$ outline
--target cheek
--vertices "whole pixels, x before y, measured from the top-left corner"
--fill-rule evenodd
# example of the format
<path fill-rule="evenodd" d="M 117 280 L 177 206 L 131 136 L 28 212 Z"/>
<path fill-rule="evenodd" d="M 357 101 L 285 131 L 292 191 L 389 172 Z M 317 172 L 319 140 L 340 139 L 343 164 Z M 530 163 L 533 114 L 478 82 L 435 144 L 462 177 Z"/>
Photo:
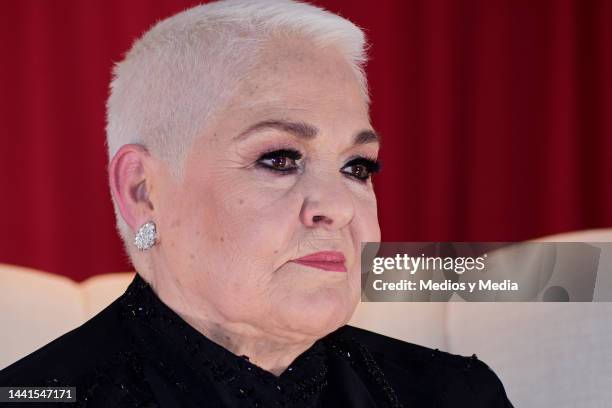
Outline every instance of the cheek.
<path fill-rule="evenodd" d="M 377 210 L 377 201 L 373 192 L 370 196 L 360 198 L 355 200 L 355 207 L 354 232 L 354 236 L 356 241 L 356 248 L 360 248 L 361 242 L 379 242 L 381 237 L 380 226 L 379 226 Z"/>
<path fill-rule="evenodd" d="M 212 230 L 207 230 L 207 238 L 214 247 L 212 253 L 217 263 L 234 266 L 231 273 L 236 270 L 241 271 L 238 276 L 229 276 L 231 280 L 249 280 L 266 281 L 265 275 L 271 275 L 285 260 L 286 250 L 299 220 L 299 203 L 296 198 L 284 191 L 260 188 L 252 183 L 239 184 L 234 179 L 231 189 L 220 188 L 200 200 L 206 200 L 206 204 L 200 204 L 200 208 L 207 207 L 206 212 L 214 218 Z"/>
<path fill-rule="evenodd" d="M 222 214 L 222 229 L 233 234 L 236 239 L 249 242 L 256 241 L 277 241 L 283 237 L 290 225 L 298 220 L 299 209 L 296 205 L 296 201 L 292 199 L 285 191 L 258 189 L 250 186 L 225 195 L 216 210 L 218 214 Z"/>

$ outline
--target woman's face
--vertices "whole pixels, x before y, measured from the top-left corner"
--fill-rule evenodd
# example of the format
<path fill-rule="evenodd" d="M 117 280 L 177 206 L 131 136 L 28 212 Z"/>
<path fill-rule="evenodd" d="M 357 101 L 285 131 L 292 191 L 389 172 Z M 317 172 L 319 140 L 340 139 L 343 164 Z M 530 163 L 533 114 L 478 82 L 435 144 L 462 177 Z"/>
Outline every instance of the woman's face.
<path fill-rule="evenodd" d="M 160 237 L 155 263 L 161 270 L 156 272 L 170 275 L 193 316 L 198 316 L 197 310 L 206 310 L 210 318 L 231 325 L 283 336 L 323 335 L 348 322 L 360 297 L 360 242 L 380 240 L 376 200 L 366 161 L 360 158 L 377 159 L 379 145 L 369 122 L 368 107 L 360 93 L 359 85 L 350 67 L 335 50 L 316 50 L 296 40 L 272 44 L 265 53 L 261 64 L 241 86 L 228 105 L 216 114 L 192 149 L 185 163 L 185 178 L 177 185 L 167 174 L 154 183 L 151 193 L 156 205 L 154 215 Z M 290 261 L 320 251 L 339 251 L 344 255 L 346 272 L 330 271 Z"/>

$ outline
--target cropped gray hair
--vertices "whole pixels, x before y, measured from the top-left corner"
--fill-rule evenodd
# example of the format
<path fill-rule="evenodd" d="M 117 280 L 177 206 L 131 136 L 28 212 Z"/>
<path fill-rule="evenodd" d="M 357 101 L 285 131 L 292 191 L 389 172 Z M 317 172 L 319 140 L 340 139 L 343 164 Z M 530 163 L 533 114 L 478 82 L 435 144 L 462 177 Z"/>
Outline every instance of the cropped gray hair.
<path fill-rule="evenodd" d="M 351 22 L 337 15 L 307 3 L 289 0 L 223 0 L 193 7 L 156 23 L 134 43 L 123 60 L 114 65 L 109 97 L 107 103 L 106 130 L 109 161 L 113 158 L 120 147 L 126 144 L 140 144 L 165 161 L 175 178 L 181 177 L 183 162 L 192 144 L 218 106 L 222 105 L 254 66 L 258 52 L 269 39 L 295 35 L 303 37 L 317 47 L 334 46 L 344 56 L 354 71 L 366 103 L 370 101 L 364 66 L 367 60 L 367 48 L 365 36 L 361 29 Z M 130 229 L 121 216 L 115 197 L 112 197 L 119 233 L 129 254 Z"/>

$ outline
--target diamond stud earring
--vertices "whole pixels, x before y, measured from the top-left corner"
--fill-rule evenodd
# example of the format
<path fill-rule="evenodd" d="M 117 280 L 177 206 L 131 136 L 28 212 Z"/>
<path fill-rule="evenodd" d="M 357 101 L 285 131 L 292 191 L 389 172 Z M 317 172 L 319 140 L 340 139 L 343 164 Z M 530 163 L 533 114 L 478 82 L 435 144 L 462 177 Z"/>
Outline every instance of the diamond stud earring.
<path fill-rule="evenodd" d="M 136 233 L 134 241 L 135 246 L 139 249 L 143 251 L 149 249 L 155 245 L 157 237 L 156 226 L 153 221 L 148 221 L 140 227 Z"/>

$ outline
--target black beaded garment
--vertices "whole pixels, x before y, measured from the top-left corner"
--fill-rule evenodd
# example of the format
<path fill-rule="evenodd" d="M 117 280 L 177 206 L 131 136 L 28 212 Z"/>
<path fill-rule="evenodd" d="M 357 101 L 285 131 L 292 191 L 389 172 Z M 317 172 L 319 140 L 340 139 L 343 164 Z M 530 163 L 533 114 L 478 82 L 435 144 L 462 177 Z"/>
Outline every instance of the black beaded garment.
<path fill-rule="evenodd" d="M 512 407 L 502 384 L 493 371 L 475 356 L 465 357 L 423 347 L 350 326 L 345 326 L 319 340 L 297 358 L 279 377 L 250 362 L 246 356 L 237 356 L 201 334 L 161 301 L 149 285 L 137 274 L 124 294 L 100 313 L 80 327 L 66 334 L 0 372 L 0 386 L 76 386 L 77 403 L 40 403 L 42 407 L 60 406 L 75 407 L 360 407 L 465 407 L 478 408 Z M 16 407 L 21 403 L 6 403 L 7 407 Z M 35 403 L 27 402 L 22 406 L 35 407 Z"/>

